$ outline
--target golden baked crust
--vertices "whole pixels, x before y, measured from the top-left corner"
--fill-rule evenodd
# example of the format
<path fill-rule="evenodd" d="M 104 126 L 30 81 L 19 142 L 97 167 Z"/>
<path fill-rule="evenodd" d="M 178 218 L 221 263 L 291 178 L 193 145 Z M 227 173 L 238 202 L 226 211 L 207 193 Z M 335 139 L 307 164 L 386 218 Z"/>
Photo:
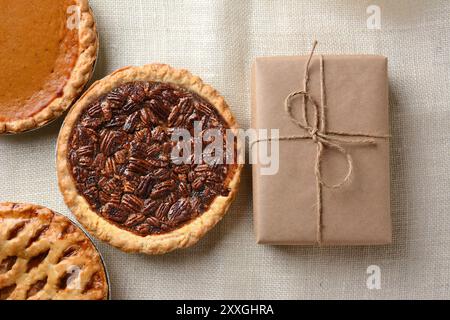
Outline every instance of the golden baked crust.
<path fill-rule="evenodd" d="M 74 180 L 72 176 L 68 159 L 69 141 L 72 131 L 82 111 L 93 101 L 121 85 L 131 82 L 142 81 L 168 83 L 179 86 L 197 94 L 214 106 L 233 131 L 237 131 L 237 124 L 229 108 L 224 99 L 217 91 L 197 77 L 185 70 L 177 70 L 167 65 L 159 64 L 151 64 L 141 67 L 128 67 L 120 69 L 103 79 L 93 84 L 84 94 L 73 107 L 66 118 L 58 138 L 57 147 L 57 166 L 59 186 L 65 201 L 68 206 L 80 222 L 95 236 L 126 252 L 139 252 L 149 254 L 162 254 L 180 248 L 186 248 L 196 243 L 203 235 L 217 224 L 225 214 L 237 192 L 241 173 L 242 165 L 238 165 L 228 185 L 230 192 L 228 196 L 218 196 L 204 213 L 178 229 L 164 234 L 140 236 L 125 230 L 111 223 L 92 210 L 89 204 L 83 196 L 79 194 Z"/>
<path fill-rule="evenodd" d="M 34 129 L 45 125 L 58 117 L 71 106 L 74 101 L 81 93 L 85 85 L 91 77 L 93 72 L 93 68 L 97 57 L 98 47 L 98 39 L 95 21 L 93 14 L 89 6 L 88 0 L 74 0 L 80 11 L 80 22 L 78 30 L 79 52 L 78 58 L 62 91 L 62 95 L 54 99 L 37 113 L 29 117 L 21 119 L 15 119 L 0 121 L 0 134 L 18 133 Z"/>
<path fill-rule="evenodd" d="M 0 203 L 0 300 L 50 300 L 95 300 L 108 299 L 108 287 L 106 275 L 102 261 L 94 246 L 86 235 L 67 218 L 41 206 L 28 204 Z"/>

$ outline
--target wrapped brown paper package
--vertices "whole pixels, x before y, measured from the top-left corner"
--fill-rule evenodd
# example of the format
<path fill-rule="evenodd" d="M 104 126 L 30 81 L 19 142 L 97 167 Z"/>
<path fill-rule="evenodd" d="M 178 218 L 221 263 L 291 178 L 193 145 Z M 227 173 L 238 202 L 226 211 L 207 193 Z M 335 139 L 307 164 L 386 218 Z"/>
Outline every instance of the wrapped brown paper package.
<path fill-rule="evenodd" d="M 337 189 L 322 187 L 321 245 L 366 245 L 387 244 L 391 242 L 389 138 L 377 139 L 374 145 L 342 144 L 353 160 L 353 171 L 350 180 Z M 258 243 L 298 245 L 317 244 L 318 225 L 317 220 L 317 186 L 315 172 L 317 146 L 310 138 L 305 140 L 279 141 L 280 152 L 279 171 L 274 175 L 260 175 L 260 164 L 253 165 L 253 191 L 255 228 Z M 327 56 L 323 57 L 324 65 L 323 72 L 326 97 L 326 130 L 332 131 L 378 135 L 389 135 L 389 127 L 387 59 L 381 56 L 364 55 L 352 56 Z M 257 58 L 253 66 L 252 83 L 252 128 L 279 129 L 280 137 L 301 135 L 306 133 L 291 121 L 284 109 L 284 101 L 289 94 L 303 89 L 303 77 L 308 56 L 274 57 Z M 329 183 L 339 182 L 346 175 L 348 164 L 344 155 L 326 147 L 321 162 L 321 177 Z M 308 91 L 317 103 L 321 101 L 321 77 L 319 56 L 314 56 L 310 65 Z M 292 100 L 292 108 L 300 111 L 302 98 Z"/>

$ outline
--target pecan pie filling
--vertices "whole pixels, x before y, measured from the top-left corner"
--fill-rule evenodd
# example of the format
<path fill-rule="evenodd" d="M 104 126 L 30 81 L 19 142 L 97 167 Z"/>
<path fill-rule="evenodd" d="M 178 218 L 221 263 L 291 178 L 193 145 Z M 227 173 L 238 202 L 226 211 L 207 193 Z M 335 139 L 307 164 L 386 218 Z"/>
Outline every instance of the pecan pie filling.
<path fill-rule="evenodd" d="M 193 136 L 195 123 L 200 124 L 202 130 L 217 129 L 224 135 L 229 126 L 216 109 L 208 102 L 197 94 L 172 84 L 156 82 L 132 82 L 120 86 L 88 105 L 79 117 L 69 139 L 68 161 L 77 188 L 95 212 L 121 228 L 141 236 L 162 234 L 176 230 L 195 218 L 206 212 L 215 199 L 220 196 L 229 196 L 229 183 L 236 168 L 236 164 L 226 164 L 225 160 L 215 164 L 208 164 L 203 161 L 194 161 L 177 163 L 172 160 L 172 151 L 178 142 L 172 141 L 172 134 L 175 129 L 187 129 Z M 226 142 L 224 142 L 224 159 L 227 154 Z M 197 138 L 193 137 L 190 142 L 193 146 Z M 209 143 L 202 140 L 203 147 Z"/>

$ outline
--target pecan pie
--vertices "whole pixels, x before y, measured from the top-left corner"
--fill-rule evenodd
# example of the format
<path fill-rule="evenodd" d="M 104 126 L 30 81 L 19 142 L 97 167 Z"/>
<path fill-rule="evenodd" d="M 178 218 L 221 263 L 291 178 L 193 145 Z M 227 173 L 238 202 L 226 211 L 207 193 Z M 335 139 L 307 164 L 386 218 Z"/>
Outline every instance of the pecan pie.
<path fill-rule="evenodd" d="M 158 254 L 193 245 L 223 217 L 236 193 L 242 167 L 235 161 L 239 148 L 236 139 L 224 141 L 216 159 L 228 158 L 233 161 L 206 161 L 203 152 L 211 140 L 220 139 L 230 132 L 236 137 L 236 122 L 223 98 L 214 89 L 186 71 L 174 69 L 166 65 L 152 64 L 141 67 L 129 67 L 119 70 L 93 85 L 74 106 L 68 115 L 58 138 L 57 166 L 60 187 L 66 203 L 82 224 L 95 236 L 125 251 Z M 209 140 L 201 135 L 192 135 L 186 144 L 194 145 L 200 142 L 200 158 L 194 155 L 182 162 L 174 162 L 173 151 L 178 146 L 172 135 L 179 128 L 193 134 L 196 128 L 202 133 L 214 128 L 223 135 Z"/>
<path fill-rule="evenodd" d="M 68 219 L 44 207 L 28 204 L 0 203 L 0 300 L 54 300 L 58 299 L 71 300 L 100 300 L 108 298 L 108 284 L 102 260 L 94 246 L 86 235 Z"/>
<path fill-rule="evenodd" d="M 92 74 L 94 63 L 96 59 L 98 43 L 95 23 L 87 0 L 0 0 L 0 133 L 17 133 L 43 126 L 63 113 L 79 95 Z"/>

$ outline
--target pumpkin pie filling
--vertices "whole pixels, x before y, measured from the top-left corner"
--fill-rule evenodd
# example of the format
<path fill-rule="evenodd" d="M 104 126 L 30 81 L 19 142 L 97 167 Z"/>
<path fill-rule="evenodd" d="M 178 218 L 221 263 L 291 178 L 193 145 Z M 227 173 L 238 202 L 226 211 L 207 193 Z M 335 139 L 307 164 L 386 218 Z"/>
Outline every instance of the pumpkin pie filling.
<path fill-rule="evenodd" d="M 78 28 L 69 28 L 67 22 L 71 15 L 77 13 L 67 9 L 75 4 L 75 0 L 63 0 L 59 1 L 51 0 L 0 0 L 0 69 L 0 118 L 3 122 L 29 118 L 41 111 L 57 98 L 63 95 L 63 91 L 79 56 Z"/>

